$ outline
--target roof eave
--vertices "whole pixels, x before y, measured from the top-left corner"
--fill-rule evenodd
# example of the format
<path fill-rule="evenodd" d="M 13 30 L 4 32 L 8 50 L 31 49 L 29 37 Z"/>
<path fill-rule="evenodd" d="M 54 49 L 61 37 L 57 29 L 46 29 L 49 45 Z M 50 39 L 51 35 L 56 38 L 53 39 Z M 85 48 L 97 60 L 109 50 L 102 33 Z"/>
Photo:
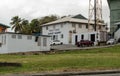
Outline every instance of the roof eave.
<path fill-rule="evenodd" d="M 11 27 L 0 23 L 0 26 L 7 28 L 9 28 Z"/>

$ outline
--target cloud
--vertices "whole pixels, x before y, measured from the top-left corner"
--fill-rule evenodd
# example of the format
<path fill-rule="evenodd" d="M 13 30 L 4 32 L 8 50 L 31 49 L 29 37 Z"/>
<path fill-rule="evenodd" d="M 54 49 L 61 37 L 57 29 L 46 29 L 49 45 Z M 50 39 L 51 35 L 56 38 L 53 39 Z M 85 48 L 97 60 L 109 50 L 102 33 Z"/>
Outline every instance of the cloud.
<path fill-rule="evenodd" d="M 73 15 L 80 14 L 80 13 L 86 16 L 87 18 L 88 16 L 88 8 L 89 0 L 4 0 L 0 2 L 0 7 L 1 11 L 0 16 L 0 23 L 3 23 L 9 25 L 10 21 L 12 17 L 18 15 L 23 18 L 25 18 L 29 20 L 31 20 L 31 19 L 40 17 L 52 14 L 61 15 L 59 16 L 68 15 Z M 109 13 L 109 12 L 106 0 L 103 0 L 103 12 L 104 14 L 102 15 L 106 15 L 104 17 L 107 22 L 109 20 L 107 20 L 109 17 L 107 13 Z"/>

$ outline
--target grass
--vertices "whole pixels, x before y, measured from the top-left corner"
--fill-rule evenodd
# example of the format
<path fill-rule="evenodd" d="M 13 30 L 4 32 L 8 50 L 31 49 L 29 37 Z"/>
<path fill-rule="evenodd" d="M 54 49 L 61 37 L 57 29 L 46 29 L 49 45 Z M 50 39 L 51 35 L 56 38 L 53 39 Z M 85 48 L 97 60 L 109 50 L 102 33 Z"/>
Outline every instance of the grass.
<path fill-rule="evenodd" d="M 52 72 L 73 71 L 77 71 L 92 70 L 96 70 L 113 69 L 120 69 L 120 45 L 118 45 L 111 47 L 107 48 L 103 48 L 88 50 L 77 50 L 69 51 L 59 52 L 55 54 L 48 54 L 32 55 L 0 55 L 0 62 L 9 62 L 20 63 L 23 65 L 20 67 L 8 66 L 4 67 L 0 67 L 0 74 L 15 73 L 31 73 L 48 72 Z"/>

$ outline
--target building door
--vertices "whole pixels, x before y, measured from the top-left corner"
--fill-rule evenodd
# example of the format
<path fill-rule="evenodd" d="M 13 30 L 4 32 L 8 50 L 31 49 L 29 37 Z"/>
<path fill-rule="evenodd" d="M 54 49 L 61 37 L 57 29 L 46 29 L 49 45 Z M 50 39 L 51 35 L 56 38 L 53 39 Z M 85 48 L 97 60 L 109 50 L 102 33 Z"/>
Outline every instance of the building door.
<path fill-rule="evenodd" d="M 84 35 L 81 35 L 81 40 L 84 40 Z"/>
<path fill-rule="evenodd" d="M 73 43 L 72 42 L 72 33 L 69 33 L 69 44 Z"/>
<path fill-rule="evenodd" d="M 75 36 L 75 46 L 77 44 L 78 40 L 78 36 L 76 34 Z"/>
<path fill-rule="evenodd" d="M 91 41 L 95 42 L 95 34 L 91 34 Z"/>

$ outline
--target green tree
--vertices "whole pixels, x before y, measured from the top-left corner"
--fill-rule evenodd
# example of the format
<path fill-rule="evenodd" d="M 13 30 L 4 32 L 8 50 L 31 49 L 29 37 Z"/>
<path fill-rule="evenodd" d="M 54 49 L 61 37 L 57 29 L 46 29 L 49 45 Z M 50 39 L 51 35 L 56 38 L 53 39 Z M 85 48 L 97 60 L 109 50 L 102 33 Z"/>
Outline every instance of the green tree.
<path fill-rule="evenodd" d="M 28 20 L 23 19 L 21 25 L 22 23 L 22 32 L 20 33 L 27 34 L 32 34 L 31 28 Z"/>
<path fill-rule="evenodd" d="M 41 31 L 40 23 L 38 19 L 33 19 L 30 24 L 31 29 L 32 33 L 36 33 Z"/>
<path fill-rule="evenodd" d="M 12 18 L 11 21 L 13 22 L 9 23 L 12 25 L 12 31 L 14 28 L 15 33 L 21 33 L 22 29 L 22 27 L 21 23 L 22 19 L 20 18 L 18 17 L 20 16 L 16 16 Z"/>
<path fill-rule="evenodd" d="M 50 22 L 54 21 L 58 19 L 59 19 L 59 17 L 55 15 L 49 15 L 51 16 L 46 16 L 39 19 L 40 25 Z"/>
<path fill-rule="evenodd" d="M 59 19 L 59 17 L 55 15 L 49 15 L 51 16 L 46 16 L 39 19 L 35 19 L 31 20 L 30 24 L 29 21 L 24 19 L 19 18 L 19 16 L 16 16 L 11 19 L 12 22 L 10 23 L 12 26 L 12 31 L 14 28 L 15 33 L 21 33 L 26 34 L 39 33 L 41 32 L 41 26 L 40 25 L 50 22 L 54 21 L 58 19 Z"/>

